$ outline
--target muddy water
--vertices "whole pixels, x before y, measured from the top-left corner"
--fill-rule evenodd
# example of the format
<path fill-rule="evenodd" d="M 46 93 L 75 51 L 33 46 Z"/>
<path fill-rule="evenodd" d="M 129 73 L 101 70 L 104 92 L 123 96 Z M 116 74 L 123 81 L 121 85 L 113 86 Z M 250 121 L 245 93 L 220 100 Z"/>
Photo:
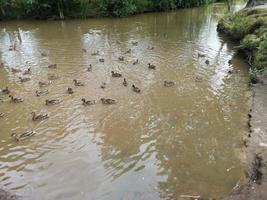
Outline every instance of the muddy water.
<path fill-rule="evenodd" d="M 247 66 L 234 53 L 231 46 L 216 34 L 216 23 L 225 6 L 218 4 L 207 7 L 183 10 L 175 12 L 146 14 L 122 19 L 100 19 L 60 21 L 13 21 L 0 23 L 0 61 L 5 64 L 0 70 L 0 87 L 8 86 L 13 94 L 24 99 L 23 103 L 11 104 L 7 95 L 0 95 L 4 102 L 0 106 L 0 112 L 6 115 L 0 119 L 0 182 L 1 188 L 17 193 L 26 199 L 78 199 L 183 199 L 181 195 L 200 195 L 206 198 L 221 198 L 227 195 L 244 180 L 244 172 L 242 162 L 242 137 L 246 130 L 246 119 L 248 108 Z M 36 130 L 36 135 L 24 141 L 16 142 L 9 135 L 14 132 L 19 133 L 27 130 Z M 12 73 L 11 68 L 25 70 L 30 67 L 32 72 L 30 81 L 21 84 L 18 77 L 23 73 Z M 49 114 L 50 118 L 41 122 L 32 122 L 31 111 Z M 48 80 L 48 74 L 53 74 L 60 77 L 47 87 L 40 89 L 37 82 Z M 121 72 L 128 82 L 128 87 L 122 86 L 122 78 L 111 78 L 111 70 Z M 102 105 L 100 101 L 102 97 L 117 99 L 116 105 Z M 98 100 L 96 105 L 85 107 L 80 103 L 83 97 L 90 100 Z M 45 106 L 45 99 L 59 99 L 63 101 L 58 105 Z M 35 90 L 46 90 L 50 93 L 41 97 L 35 97 Z M 74 87 L 73 78 L 84 82 L 85 87 Z M 163 84 L 164 80 L 176 82 L 173 87 L 166 88 Z M 133 83 L 141 89 L 141 94 L 135 93 L 130 89 Z M 156 70 L 150 70 L 146 67 L 149 62 L 156 65 Z M 57 69 L 47 69 L 48 64 L 57 63 Z M 75 93 L 71 95 L 66 93 L 67 87 L 72 87 Z M 16 51 L 9 51 L 9 46 L 16 44 Z M 198 52 L 206 54 L 206 58 L 198 58 Z M 85 72 L 90 63 L 93 67 L 91 72 Z M 98 50 L 101 54 L 93 57 L 91 53 Z M 107 84 L 105 89 L 99 88 L 103 81 Z M 124 56 L 126 61 L 119 61 L 118 56 Z M 135 59 L 140 60 L 136 66 L 132 64 Z M 133 46 L 132 41 L 138 41 L 138 46 Z M 99 62 L 99 58 L 105 58 L 105 63 Z M 206 59 L 210 59 L 210 65 L 205 64 Z M 233 64 L 228 64 L 228 59 L 233 59 Z M 130 54 L 124 54 L 128 49 L 132 50 Z"/>

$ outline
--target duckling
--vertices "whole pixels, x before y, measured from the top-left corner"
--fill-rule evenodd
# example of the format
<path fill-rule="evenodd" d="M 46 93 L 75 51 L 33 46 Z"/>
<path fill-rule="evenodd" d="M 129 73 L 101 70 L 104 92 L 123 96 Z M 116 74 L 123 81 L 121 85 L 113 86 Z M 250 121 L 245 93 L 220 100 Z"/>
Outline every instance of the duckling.
<path fill-rule="evenodd" d="M 152 46 L 150 47 L 149 45 L 147 49 L 150 50 L 154 50 L 154 47 Z"/>
<path fill-rule="evenodd" d="M 210 61 L 208 59 L 204 62 L 208 65 L 210 64 Z"/>
<path fill-rule="evenodd" d="M 125 78 L 124 77 L 123 84 L 126 88 L 128 84 Z"/>
<path fill-rule="evenodd" d="M 68 94 L 73 94 L 74 92 L 72 88 L 68 88 L 67 91 Z"/>
<path fill-rule="evenodd" d="M 198 58 L 203 57 L 205 57 L 205 54 L 198 53 Z"/>
<path fill-rule="evenodd" d="M 57 64 L 51 64 L 47 66 L 49 67 L 48 68 L 52 69 L 56 69 L 57 68 Z"/>
<path fill-rule="evenodd" d="M 175 85 L 175 82 L 171 81 L 164 81 L 164 86 L 167 87 L 171 87 Z"/>
<path fill-rule="evenodd" d="M 14 97 L 13 95 L 9 95 L 10 99 L 11 99 L 10 102 L 15 103 L 20 103 L 24 101 L 23 99 Z"/>
<path fill-rule="evenodd" d="M 32 114 L 32 121 L 41 121 L 49 118 L 49 115 L 47 114 L 38 114 L 38 115 L 34 112 L 30 113 Z"/>
<path fill-rule="evenodd" d="M 103 104 L 116 104 L 116 100 L 112 99 L 105 98 L 101 98 L 102 105 Z"/>
<path fill-rule="evenodd" d="M 92 66 L 91 63 L 87 69 L 87 72 L 91 72 L 92 70 Z"/>
<path fill-rule="evenodd" d="M 134 65 L 138 64 L 139 60 L 137 59 L 133 62 L 133 66 Z"/>
<path fill-rule="evenodd" d="M 55 105 L 61 103 L 61 100 L 57 99 L 54 99 L 50 100 L 46 100 L 45 103 L 47 105 Z"/>
<path fill-rule="evenodd" d="M 11 138 L 12 137 L 17 141 L 25 140 L 26 139 L 30 137 L 31 137 L 37 133 L 31 130 L 30 131 L 26 131 L 26 132 L 20 134 L 14 133 L 11 134 Z"/>
<path fill-rule="evenodd" d="M 95 56 L 100 55 L 99 51 L 97 51 L 90 54 L 93 56 Z"/>
<path fill-rule="evenodd" d="M 85 85 L 81 82 L 75 79 L 73 81 L 75 86 L 83 86 Z"/>
<path fill-rule="evenodd" d="M 127 54 L 131 53 L 131 49 L 129 49 L 124 53 Z"/>
<path fill-rule="evenodd" d="M 27 82 L 31 80 L 30 78 L 26 77 L 19 77 L 20 81 L 23 82 Z"/>
<path fill-rule="evenodd" d="M 35 92 L 37 97 L 45 95 L 49 93 L 49 91 L 48 90 L 42 91 L 40 91 L 36 90 Z"/>
<path fill-rule="evenodd" d="M 9 88 L 7 87 L 3 89 L 2 89 L 1 93 L 4 94 L 9 94 L 10 92 Z"/>
<path fill-rule="evenodd" d="M 12 73 L 18 73 L 22 71 L 19 69 L 11 68 Z"/>
<path fill-rule="evenodd" d="M 132 41 L 132 45 L 137 46 L 138 45 L 138 41 Z"/>
<path fill-rule="evenodd" d="M 105 59 L 104 58 L 100 58 L 99 61 L 100 62 L 104 63 L 105 61 Z"/>
<path fill-rule="evenodd" d="M 42 55 L 40 56 L 47 57 L 47 53 L 44 52 L 40 54 Z"/>
<path fill-rule="evenodd" d="M 106 87 L 106 83 L 104 82 L 103 81 L 100 87 L 103 89 L 107 88 Z"/>
<path fill-rule="evenodd" d="M 122 74 L 121 74 L 117 72 L 111 71 L 112 77 L 118 77 L 116 78 L 121 77 L 122 77 Z"/>
<path fill-rule="evenodd" d="M 155 70 L 156 68 L 156 66 L 150 63 L 148 63 L 148 68 L 151 69 Z"/>
<path fill-rule="evenodd" d="M 120 61 L 124 61 L 124 56 L 121 56 L 117 59 Z"/>
<path fill-rule="evenodd" d="M 140 89 L 133 84 L 132 86 L 132 90 L 137 93 L 140 93 L 142 91 Z"/>
<path fill-rule="evenodd" d="M 83 48 L 82 50 L 85 54 L 87 51 L 87 50 Z"/>
<path fill-rule="evenodd" d="M 94 100 L 87 100 L 84 98 L 82 98 L 81 101 L 82 101 L 84 106 L 87 106 L 96 104 L 96 101 Z"/>
<path fill-rule="evenodd" d="M 6 115 L 4 113 L 0 113 L 0 118 L 2 118 Z"/>
<path fill-rule="evenodd" d="M 54 80 L 59 79 L 59 77 L 53 74 L 48 74 L 48 80 Z"/>
<path fill-rule="evenodd" d="M 39 83 L 38 81 L 39 87 L 45 87 L 50 85 L 51 83 L 51 81 L 47 82 L 43 82 L 39 81 Z"/>
<path fill-rule="evenodd" d="M 22 74 L 25 75 L 30 75 L 31 73 L 31 68 L 29 68 Z"/>

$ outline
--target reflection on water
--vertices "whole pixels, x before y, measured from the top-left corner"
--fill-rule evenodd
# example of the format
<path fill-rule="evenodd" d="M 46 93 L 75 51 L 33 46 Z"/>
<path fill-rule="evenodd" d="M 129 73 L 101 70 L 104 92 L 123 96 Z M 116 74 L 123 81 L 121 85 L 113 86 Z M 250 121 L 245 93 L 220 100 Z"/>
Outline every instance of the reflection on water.
<path fill-rule="evenodd" d="M 216 33 L 216 23 L 224 5 L 217 4 L 208 7 L 180 10 L 176 12 L 147 14 L 121 19 L 99 19 L 64 21 L 22 21 L 0 22 L 0 60 L 5 66 L 0 68 L 0 87 L 8 86 L 14 95 L 24 98 L 24 102 L 20 104 L 10 104 L 7 96 L 1 95 L 5 102 L 0 105 L 0 112 L 5 113 L 5 117 L 0 119 L 0 183 L 2 188 L 13 191 L 28 199 L 179 199 L 180 195 L 200 195 L 204 197 L 220 198 L 230 193 L 233 188 L 242 181 L 244 175 L 240 155 L 242 148 L 242 136 L 246 130 L 246 115 L 248 107 L 247 66 L 238 58 L 233 58 L 233 66 L 227 63 L 233 56 L 232 47 L 225 43 Z M 60 77 L 47 87 L 49 94 L 41 97 L 35 96 L 39 81 L 47 81 L 49 73 Z M 11 132 L 22 132 L 33 128 L 37 133 L 34 137 L 17 143 L 10 138 Z M 25 70 L 31 67 L 30 82 L 21 83 L 18 78 L 22 73 L 12 74 L 11 68 Z M 31 111 L 50 114 L 50 119 L 40 122 L 31 122 Z M 122 79 L 110 77 L 112 70 L 121 72 L 128 81 L 128 87 L 122 86 Z M 114 98 L 119 102 L 115 105 L 105 106 L 98 102 L 102 97 Z M 62 103 L 54 106 L 44 106 L 44 100 L 54 98 L 62 99 Z M 85 107 L 80 103 L 82 97 L 98 101 L 96 105 Z M 134 93 L 130 87 L 133 83 L 143 90 L 140 94 Z M 167 88 L 162 85 L 165 80 L 174 81 L 176 86 Z M 85 83 L 85 87 L 74 87 L 73 79 L 77 79 Z M 146 68 L 149 62 L 157 66 L 155 71 Z M 70 95 L 66 93 L 67 87 L 73 87 L 75 94 Z M 47 69 L 48 64 L 57 63 L 58 69 Z M 198 52 L 206 54 L 206 58 L 198 58 Z M 99 88 L 103 81 L 107 83 L 106 89 Z M 91 72 L 85 72 L 90 63 L 93 67 Z M 15 45 L 16 51 L 9 51 L 10 45 Z M 92 56 L 91 52 L 100 51 L 99 56 Z M 126 60 L 122 62 L 118 60 L 118 56 L 124 56 Z M 129 48 L 133 49 L 130 54 L 124 54 Z M 136 59 L 140 60 L 137 65 L 131 65 Z M 132 41 L 139 41 L 137 46 L 132 45 Z M 99 58 L 105 58 L 105 63 L 99 62 Z M 206 59 L 210 59 L 210 65 L 205 64 Z M 151 51 L 148 47 L 155 47 Z"/>

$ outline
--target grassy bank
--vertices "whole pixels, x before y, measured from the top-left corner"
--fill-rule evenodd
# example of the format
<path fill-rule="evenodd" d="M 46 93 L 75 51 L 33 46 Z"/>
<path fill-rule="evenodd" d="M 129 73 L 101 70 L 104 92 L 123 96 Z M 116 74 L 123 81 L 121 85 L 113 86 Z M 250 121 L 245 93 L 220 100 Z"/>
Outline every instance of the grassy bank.
<path fill-rule="evenodd" d="M 219 21 L 217 29 L 220 32 L 228 35 L 232 38 L 240 42 L 240 44 L 237 48 L 238 50 L 243 52 L 246 54 L 248 61 L 251 66 L 250 71 L 252 82 L 256 81 L 258 72 L 262 71 L 266 68 L 267 64 L 267 9 L 263 8 L 252 8 L 250 9 L 244 9 L 238 12 L 233 14 L 229 14 Z"/>
<path fill-rule="evenodd" d="M 122 17 L 138 13 L 158 11 L 171 10 L 179 8 L 183 8 L 203 5 L 212 2 L 212 0 L 56 0 L 9 0 L 11 1 L 4 0 L 0 0 L 0 19 L 16 19 L 27 18 L 46 19 L 51 18 L 55 19 L 74 18 L 101 17 L 110 17 L 108 16 L 117 17 Z"/>

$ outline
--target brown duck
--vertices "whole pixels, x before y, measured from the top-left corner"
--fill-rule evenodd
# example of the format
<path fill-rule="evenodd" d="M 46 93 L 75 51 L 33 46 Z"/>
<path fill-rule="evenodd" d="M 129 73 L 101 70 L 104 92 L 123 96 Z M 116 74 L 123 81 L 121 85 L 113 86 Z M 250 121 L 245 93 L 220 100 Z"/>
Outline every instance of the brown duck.
<path fill-rule="evenodd" d="M 26 131 L 26 132 L 20 134 L 14 133 L 11 134 L 11 138 L 12 137 L 17 141 L 19 141 L 27 139 L 30 137 L 31 137 L 37 133 L 31 130 L 30 131 Z"/>
<path fill-rule="evenodd" d="M 75 79 L 73 81 L 75 86 L 83 86 L 85 85 L 81 82 Z"/>
<path fill-rule="evenodd" d="M 30 113 L 32 114 L 32 121 L 41 121 L 49 118 L 49 115 L 47 114 L 37 114 L 34 112 Z"/>
<path fill-rule="evenodd" d="M 45 103 L 47 105 L 55 105 L 60 103 L 62 102 L 58 99 L 54 99 L 50 100 L 46 100 Z"/>
<path fill-rule="evenodd" d="M 9 94 L 10 92 L 9 88 L 7 87 L 3 89 L 2 89 L 1 93 L 4 94 Z"/>
<path fill-rule="evenodd" d="M 171 81 L 164 81 L 164 86 L 167 87 L 171 87 L 175 85 L 175 82 Z"/>
<path fill-rule="evenodd" d="M 129 49 L 124 53 L 126 54 L 130 54 L 131 53 L 131 49 Z"/>
<path fill-rule="evenodd" d="M 87 72 L 91 72 L 92 70 L 92 66 L 91 63 L 87 69 Z"/>
<path fill-rule="evenodd" d="M 122 74 L 121 74 L 117 72 L 111 71 L 112 77 L 118 77 L 116 78 L 121 77 L 122 77 Z"/>
<path fill-rule="evenodd" d="M 10 102 L 15 103 L 20 103 L 24 101 L 23 99 L 14 97 L 13 95 L 9 95 L 10 99 Z"/>
<path fill-rule="evenodd" d="M 101 98 L 102 105 L 103 104 L 107 104 L 105 105 L 110 104 L 116 104 L 116 100 L 107 98 Z"/>
<path fill-rule="evenodd" d="M 126 79 L 124 77 L 123 84 L 126 88 L 128 84 Z"/>
<path fill-rule="evenodd" d="M 44 82 L 40 81 L 38 83 L 40 88 L 41 87 L 45 87 L 50 85 L 52 83 L 50 82 Z"/>
<path fill-rule="evenodd" d="M 74 92 L 72 88 L 68 88 L 67 91 L 68 94 L 73 94 Z"/>
<path fill-rule="evenodd" d="M 49 91 L 48 90 L 42 91 L 40 91 L 36 90 L 35 92 L 37 97 L 45 95 L 49 93 Z"/>
<path fill-rule="evenodd" d="M 31 68 L 29 68 L 22 74 L 25 75 L 30 75 L 31 73 Z"/>
<path fill-rule="evenodd" d="M 82 101 L 84 106 L 87 106 L 96 104 L 96 101 L 94 100 L 87 100 L 84 98 L 82 98 L 81 101 Z"/>
<path fill-rule="evenodd" d="M 56 69 L 57 68 L 57 64 L 51 64 L 47 66 L 49 67 L 48 68 L 52 69 Z"/>
<path fill-rule="evenodd" d="M 150 63 L 148 63 L 148 68 L 151 69 L 155 70 L 156 68 L 156 66 Z"/>
<path fill-rule="evenodd" d="M 20 81 L 23 82 L 27 82 L 31 80 L 30 78 L 26 77 L 19 77 Z"/>
<path fill-rule="evenodd" d="M 142 91 L 140 89 L 133 84 L 132 86 L 132 90 L 137 93 L 140 93 Z"/>
<path fill-rule="evenodd" d="M 134 65 L 138 64 L 139 60 L 137 59 L 133 62 L 133 66 Z"/>

